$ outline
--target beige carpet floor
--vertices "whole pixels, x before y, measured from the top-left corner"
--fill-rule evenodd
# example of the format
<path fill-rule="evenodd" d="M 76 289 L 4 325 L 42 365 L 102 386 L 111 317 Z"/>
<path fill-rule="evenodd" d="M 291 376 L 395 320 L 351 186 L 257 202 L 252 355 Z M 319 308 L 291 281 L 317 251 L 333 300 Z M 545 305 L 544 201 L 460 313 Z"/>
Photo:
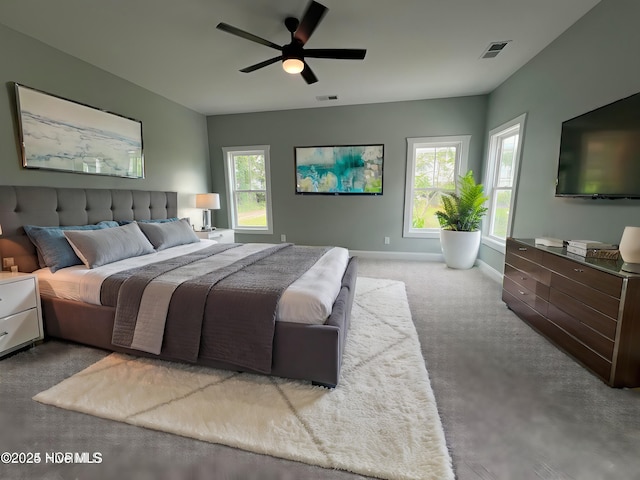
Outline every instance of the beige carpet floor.
<path fill-rule="evenodd" d="M 33 398 L 39 402 L 104 418 L 260 453 L 320 466 L 388 479 L 453 479 L 453 473 L 441 423 L 408 304 L 404 284 L 399 281 L 359 277 L 340 383 L 334 390 L 311 386 L 307 383 L 137 358 L 119 354 L 112 354 Z"/>

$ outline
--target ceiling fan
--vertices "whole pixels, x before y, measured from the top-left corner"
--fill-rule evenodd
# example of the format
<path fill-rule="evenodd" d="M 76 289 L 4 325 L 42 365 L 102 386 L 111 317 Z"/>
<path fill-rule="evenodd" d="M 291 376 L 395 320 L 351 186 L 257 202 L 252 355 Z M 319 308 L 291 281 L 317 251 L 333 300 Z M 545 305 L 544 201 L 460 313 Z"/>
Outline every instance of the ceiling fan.
<path fill-rule="evenodd" d="M 240 70 L 245 73 L 249 73 L 282 60 L 284 70 L 288 73 L 295 74 L 300 73 L 308 85 L 319 81 L 304 58 L 323 58 L 332 59 L 363 60 L 366 54 L 366 49 L 303 49 L 304 46 L 328 10 L 324 5 L 312 0 L 309 4 L 301 20 L 293 17 L 287 17 L 284 21 L 285 26 L 291 35 L 290 43 L 280 46 L 272 42 L 232 26 L 225 23 L 218 23 L 217 28 L 226 32 L 280 51 L 280 55 Z"/>

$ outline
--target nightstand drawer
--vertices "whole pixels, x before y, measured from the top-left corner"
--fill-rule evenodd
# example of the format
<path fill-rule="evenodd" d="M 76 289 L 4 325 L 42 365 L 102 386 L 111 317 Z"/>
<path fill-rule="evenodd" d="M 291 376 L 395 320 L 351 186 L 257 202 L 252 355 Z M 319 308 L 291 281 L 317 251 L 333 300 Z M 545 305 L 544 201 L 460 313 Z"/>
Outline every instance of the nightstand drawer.
<path fill-rule="evenodd" d="M 32 276 L 28 278 L 17 280 L 13 282 L 8 282 L 3 284 L 0 290 L 0 318 L 37 307 L 37 300 L 35 290 L 35 280 Z"/>
<path fill-rule="evenodd" d="M 0 352 L 3 352 L 19 345 L 41 338 L 41 334 L 39 328 L 39 321 L 36 307 L 31 309 L 5 318 L 0 320 Z"/>

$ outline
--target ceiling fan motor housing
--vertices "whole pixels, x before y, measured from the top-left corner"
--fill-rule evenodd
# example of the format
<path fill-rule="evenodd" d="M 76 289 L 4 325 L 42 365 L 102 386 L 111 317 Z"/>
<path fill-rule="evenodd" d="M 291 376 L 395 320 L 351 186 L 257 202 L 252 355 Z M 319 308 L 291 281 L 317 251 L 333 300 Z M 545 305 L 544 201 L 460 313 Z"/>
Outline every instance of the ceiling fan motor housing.
<path fill-rule="evenodd" d="M 293 42 L 289 44 L 282 47 L 283 59 L 284 60 L 292 58 L 296 58 L 302 60 L 304 56 L 302 45 L 298 41 L 294 40 Z"/>
<path fill-rule="evenodd" d="M 299 21 L 297 18 L 293 17 L 287 17 L 284 22 L 285 26 L 289 32 L 293 35 L 297 29 L 299 25 Z"/>

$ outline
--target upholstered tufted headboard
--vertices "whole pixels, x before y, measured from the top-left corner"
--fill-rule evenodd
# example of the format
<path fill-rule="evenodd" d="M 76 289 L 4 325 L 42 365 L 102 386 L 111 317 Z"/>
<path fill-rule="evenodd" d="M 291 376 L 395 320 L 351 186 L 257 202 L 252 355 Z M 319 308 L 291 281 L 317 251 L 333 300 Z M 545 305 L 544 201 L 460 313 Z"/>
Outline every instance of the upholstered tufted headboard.
<path fill-rule="evenodd" d="M 0 225 L 2 232 L 0 239 L 0 257 L 13 257 L 21 272 L 31 272 L 39 268 L 35 248 L 24 232 L 23 225 L 57 226 L 93 224 L 105 220 L 136 220 L 163 219 L 177 216 L 177 192 L 128 190 L 63 188 L 20 186 L 0 186 Z"/>

